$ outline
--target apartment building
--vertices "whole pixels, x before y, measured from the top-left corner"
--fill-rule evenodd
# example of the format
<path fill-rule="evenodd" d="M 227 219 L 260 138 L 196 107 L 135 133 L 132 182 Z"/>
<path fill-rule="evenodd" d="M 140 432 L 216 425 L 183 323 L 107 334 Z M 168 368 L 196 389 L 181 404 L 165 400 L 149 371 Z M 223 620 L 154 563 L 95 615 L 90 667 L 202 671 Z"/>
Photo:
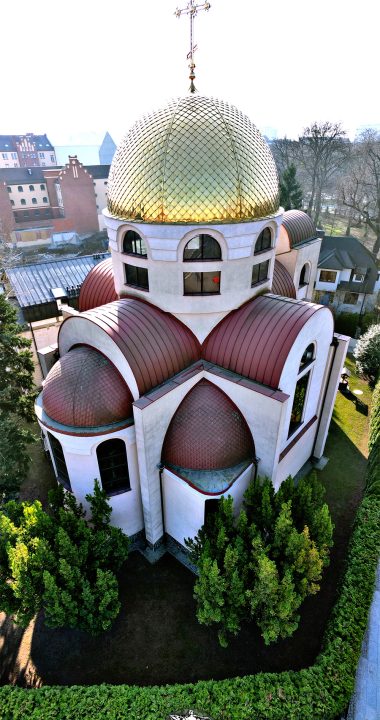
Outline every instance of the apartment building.
<path fill-rule="evenodd" d="M 32 242 L 49 239 L 54 233 L 58 233 L 74 231 L 80 234 L 89 234 L 103 228 L 102 211 L 107 203 L 107 188 L 109 165 L 83 166 L 76 156 L 69 156 L 68 163 L 60 167 L 34 167 L 0 168 L 0 240 L 19 245 L 25 242 Z"/>
<path fill-rule="evenodd" d="M 46 134 L 42 135 L 36 135 L 32 133 L 28 133 L 24 135 L 0 135 L 0 168 L 11 168 L 46 167 L 57 165 L 55 150 L 48 138 Z"/>

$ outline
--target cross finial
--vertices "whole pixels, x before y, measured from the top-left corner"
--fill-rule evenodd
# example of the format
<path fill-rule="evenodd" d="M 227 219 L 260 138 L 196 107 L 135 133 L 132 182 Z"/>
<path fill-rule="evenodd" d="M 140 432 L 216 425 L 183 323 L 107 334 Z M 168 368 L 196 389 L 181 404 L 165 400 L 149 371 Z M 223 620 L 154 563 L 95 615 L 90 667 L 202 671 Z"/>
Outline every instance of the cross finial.
<path fill-rule="evenodd" d="M 205 2 L 201 4 L 195 4 L 194 0 L 189 0 L 187 7 L 182 9 L 177 8 L 175 12 L 176 17 L 179 18 L 184 14 L 188 15 L 190 19 L 190 49 L 187 58 L 189 61 L 190 76 L 189 74 L 190 84 L 190 92 L 194 93 L 196 90 L 194 83 L 195 75 L 195 71 L 194 54 L 198 46 L 194 44 L 194 19 L 199 9 L 200 10 L 209 10 L 211 6 L 209 2 Z"/>

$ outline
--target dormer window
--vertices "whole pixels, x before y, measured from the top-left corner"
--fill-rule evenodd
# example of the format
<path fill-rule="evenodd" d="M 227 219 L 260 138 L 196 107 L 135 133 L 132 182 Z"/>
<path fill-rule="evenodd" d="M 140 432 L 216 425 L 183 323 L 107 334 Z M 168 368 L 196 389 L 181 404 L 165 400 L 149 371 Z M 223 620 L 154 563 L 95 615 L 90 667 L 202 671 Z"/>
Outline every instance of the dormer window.
<path fill-rule="evenodd" d="M 330 270 L 320 270 L 319 281 L 322 282 L 330 283 L 334 284 L 336 281 L 337 276 L 337 272 Z"/>
<path fill-rule="evenodd" d="M 259 253 L 264 252 L 271 248 L 272 242 L 272 234 L 270 229 L 271 228 L 267 227 L 262 230 L 257 239 L 255 246 L 254 255 Z"/>
<path fill-rule="evenodd" d="M 137 255 L 141 257 L 147 257 L 147 248 L 145 242 L 137 232 L 130 230 L 126 232 L 123 241 L 123 252 L 127 254 L 133 255 Z"/>
<path fill-rule="evenodd" d="M 221 260 L 221 249 L 219 243 L 212 237 L 206 234 L 200 234 L 191 239 L 186 245 L 184 249 L 183 260 L 189 262 Z"/>

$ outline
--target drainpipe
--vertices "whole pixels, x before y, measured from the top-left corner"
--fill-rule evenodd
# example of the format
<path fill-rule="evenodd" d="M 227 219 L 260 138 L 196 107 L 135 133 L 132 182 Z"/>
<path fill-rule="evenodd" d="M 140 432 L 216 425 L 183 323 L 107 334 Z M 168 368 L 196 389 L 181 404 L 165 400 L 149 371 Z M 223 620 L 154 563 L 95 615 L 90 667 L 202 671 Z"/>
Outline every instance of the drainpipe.
<path fill-rule="evenodd" d="M 159 471 L 160 490 L 161 510 L 162 516 L 163 534 L 163 538 L 164 538 L 166 530 L 165 529 L 164 506 L 163 499 L 162 478 L 162 474 L 165 467 L 165 465 L 161 462 L 156 465 L 156 466 Z"/>
<path fill-rule="evenodd" d="M 333 353 L 326 383 L 324 393 L 322 404 L 320 410 L 319 416 L 315 438 L 311 455 L 313 457 L 321 423 L 322 418 L 326 400 L 326 398 L 329 387 L 332 371 L 339 342 L 336 337 L 333 337 L 330 347 L 333 346 Z"/>

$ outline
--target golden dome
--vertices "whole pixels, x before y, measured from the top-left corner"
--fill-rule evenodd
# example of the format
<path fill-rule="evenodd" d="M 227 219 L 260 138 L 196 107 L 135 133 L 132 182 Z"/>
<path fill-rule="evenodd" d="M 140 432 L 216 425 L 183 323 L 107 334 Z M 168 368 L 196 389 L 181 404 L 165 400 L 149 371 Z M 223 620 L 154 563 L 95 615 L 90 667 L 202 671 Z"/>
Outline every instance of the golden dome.
<path fill-rule="evenodd" d="M 252 220 L 275 213 L 279 207 L 278 175 L 271 151 L 258 130 L 236 107 L 216 99 L 195 95 L 191 95 L 170 102 L 163 108 L 145 116 L 135 123 L 116 151 L 110 170 L 108 189 L 108 210 L 114 217 L 151 223 L 204 223 Z"/>

